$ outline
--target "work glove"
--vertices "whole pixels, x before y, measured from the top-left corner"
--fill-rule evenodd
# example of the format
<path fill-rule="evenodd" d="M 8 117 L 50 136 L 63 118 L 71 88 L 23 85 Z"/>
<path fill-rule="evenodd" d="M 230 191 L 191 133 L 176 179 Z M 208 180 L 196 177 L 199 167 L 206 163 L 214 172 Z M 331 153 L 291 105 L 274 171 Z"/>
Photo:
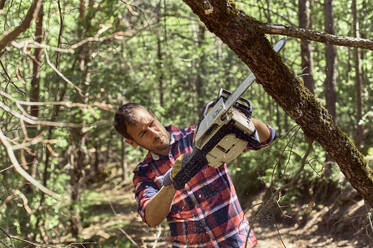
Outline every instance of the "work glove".
<path fill-rule="evenodd" d="M 163 177 L 162 184 L 162 186 L 167 186 L 175 183 L 174 181 L 175 177 L 180 171 L 187 163 L 191 157 L 192 154 L 190 153 L 185 153 L 187 154 L 183 154 L 176 159 L 173 166 L 169 169 Z M 177 182 L 178 185 L 183 184 L 184 187 L 185 185 L 185 183 L 179 182 Z"/>

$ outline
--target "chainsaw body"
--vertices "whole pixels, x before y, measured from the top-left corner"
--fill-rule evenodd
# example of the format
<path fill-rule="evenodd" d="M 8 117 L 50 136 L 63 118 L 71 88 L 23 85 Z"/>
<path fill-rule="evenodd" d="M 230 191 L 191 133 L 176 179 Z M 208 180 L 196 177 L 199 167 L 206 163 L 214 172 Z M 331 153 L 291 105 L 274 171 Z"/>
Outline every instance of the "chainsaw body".
<path fill-rule="evenodd" d="M 247 146 L 249 142 L 253 145 L 258 145 L 259 142 L 254 125 L 251 121 L 252 105 L 248 100 L 241 98 L 231 107 L 227 110 L 225 105 L 226 99 L 232 94 L 224 89 L 220 89 L 217 100 L 215 102 L 211 102 L 206 105 L 203 111 L 195 139 L 195 147 L 205 152 L 205 155 L 209 165 L 216 168 L 224 163 L 229 162 L 239 156 Z"/>
<path fill-rule="evenodd" d="M 250 87 L 255 80 L 254 74 L 250 72 L 250 75 L 240 84 L 236 90 L 232 93 L 223 89 L 220 90 L 217 100 L 209 103 L 205 106 L 199 122 L 197 130 L 195 135 L 193 151 L 190 158 L 183 168 L 176 174 L 173 180 L 174 188 L 178 190 L 184 188 L 185 184 L 207 164 L 216 168 L 224 163 L 232 160 L 240 155 L 248 144 L 254 147 L 260 146 L 258 135 L 251 120 L 252 106 L 250 102 L 240 96 Z M 273 48 L 275 52 L 280 52 L 287 40 L 283 38 L 276 43 Z"/>

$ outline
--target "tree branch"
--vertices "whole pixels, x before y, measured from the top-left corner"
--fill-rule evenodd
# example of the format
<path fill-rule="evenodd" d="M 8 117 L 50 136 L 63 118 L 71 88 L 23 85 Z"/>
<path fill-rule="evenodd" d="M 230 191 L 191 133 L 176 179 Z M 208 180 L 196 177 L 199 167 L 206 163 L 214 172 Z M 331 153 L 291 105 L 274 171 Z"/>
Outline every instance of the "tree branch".
<path fill-rule="evenodd" d="M 330 34 L 318 32 L 319 31 L 314 31 L 302 28 L 288 26 L 284 25 L 274 24 L 259 24 L 255 26 L 257 30 L 266 34 L 274 34 L 285 35 L 290 37 L 294 37 L 304 39 L 320 42 L 332 45 L 360 48 L 371 50 L 373 50 L 373 41 L 367 39 L 347 37 L 338 36 Z"/>
<path fill-rule="evenodd" d="M 17 172 L 28 181 L 37 188 L 46 194 L 56 199 L 59 199 L 59 195 L 53 192 L 42 185 L 24 170 L 20 165 L 14 153 L 13 149 L 11 145 L 8 141 L 6 136 L 4 134 L 0 128 L 0 140 L 6 149 L 8 156 L 14 167 Z"/>
<path fill-rule="evenodd" d="M 43 121 L 35 120 L 23 115 L 13 111 L 6 105 L 1 102 L 0 103 L 0 108 L 1 108 L 7 112 L 20 119 L 21 119 L 26 122 L 33 125 L 56 126 L 54 127 L 70 127 L 75 128 L 82 127 L 78 124 L 72 123 L 63 123 L 48 121 Z"/>
<path fill-rule="evenodd" d="M 0 51 L 6 47 L 8 43 L 12 41 L 20 34 L 29 28 L 32 20 L 37 14 L 39 11 L 42 1 L 43 0 L 34 0 L 26 15 L 25 19 L 23 20 L 21 24 L 12 30 L 6 31 L 0 36 Z"/>
<path fill-rule="evenodd" d="M 32 211 L 28 204 L 28 201 L 24 194 L 18 190 L 13 190 L 12 192 L 13 194 L 8 196 L 2 203 L 0 206 L 0 209 L 4 208 L 4 205 L 5 207 L 7 203 L 18 196 L 20 197 L 23 202 L 24 207 L 26 211 L 28 214 L 32 214 Z"/>
<path fill-rule="evenodd" d="M 38 106 L 45 106 L 49 105 L 60 106 L 64 106 L 69 108 L 76 107 L 84 109 L 92 109 L 90 108 L 96 107 L 103 110 L 111 112 L 114 112 L 112 104 L 108 104 L 104 102 L 95 102 L 92 104 L 74 103 L 69 101 L 65 101 L 57 102 L 59 101 L 43 102 L 33 102 L 18 100 L 12 97 L 8 94 L 5 92 L 0 90 L 0 95 L 1 95 L 16 103 L 16 105 Z"/>
<path fill-rule="evenodd" d="M 213 12 L 206 14 L 202 1 L 196 0 L 183 0 L 189 5 L 193 11 L 207 27 L 213 33 L 217 36 L 235 52 L 238 56 L 250 69 L 255 75 L 257 82 L 262 85 L 264 89 L 304 131 L 305 135 L 320 143 L 321 145 L 338 164 L 340 169 L 354 188 L 358 191 L 371 207 L 373 206 L 373 183 L 367 173 L 367 164 L 363 156 L 349 138 L 334 122 L 331 116 L 315 97 L 283 62 L 279 54 L 275 53 L 263 32 L 258 30 L 258 26 L 263 24 L 257 20 L 246 15 L 240 10 L 236 8 L 233 1 L 227 0 L 209 0 L 213 8 Z"/>

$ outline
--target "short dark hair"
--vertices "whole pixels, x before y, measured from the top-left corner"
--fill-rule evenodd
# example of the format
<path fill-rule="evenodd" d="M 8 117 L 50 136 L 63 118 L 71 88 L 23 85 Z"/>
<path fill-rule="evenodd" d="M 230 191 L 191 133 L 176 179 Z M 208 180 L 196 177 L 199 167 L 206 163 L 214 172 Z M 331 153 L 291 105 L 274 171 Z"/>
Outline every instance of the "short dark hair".
<path fill-rule="evenodd" d="M 118 108 L 118 109 L 114 117 L 114 126 L 117 131 L 125 138 L 133 140 L 133 139 L 126 129 L 126 125 L 135 125 L 137 120 L 135 114 L 135 110 L 139 108 L 146 110 L 147 109 L 143 106 L 139 104 L 135 103 L 127 103 Z"/>

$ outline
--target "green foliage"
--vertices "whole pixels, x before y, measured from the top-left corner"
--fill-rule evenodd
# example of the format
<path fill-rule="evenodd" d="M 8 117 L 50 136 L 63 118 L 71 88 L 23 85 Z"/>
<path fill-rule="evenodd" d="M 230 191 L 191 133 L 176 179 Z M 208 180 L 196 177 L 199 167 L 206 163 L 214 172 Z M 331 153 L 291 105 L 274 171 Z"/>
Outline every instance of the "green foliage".
<path fill-rule="evenodd" d="M 30 126 L 26 123 L 27 134 L 32 138 L 38 134 L 44 140 L 54 141 L 29 145 L 28 150 L 14 151 L 19 161 L 31 154 L 35 154 L 37 163 L 34 167 L 29 163 L 23 167 L 38 180 L 63 197 L 61 202 L 43 195 L 35 189 L 25 189 L 25 180 L 11 169 L 1 172 L 0 200 L 13 196 L 13 189 L 17 189 L 25 195 L 33 214 L 28 214 L 20 197 L 10 199 L 0 211 L 0 225 L 13 234 L 40 241 L 44 232 L 52 240 L 71 235 L 70 219 L 73 213 L 78 213 L 83 218 L 83 225 L 107 216 L 92 215 L 92 207 L 100 196 L 92 188 L 104 185 L 115 187 L 118 182 L 112 179 L 120 176 L 122 157 L 122 140 L 112 127 L 114 111 L 125 102 L 138 102 L 150 109 L 166 125 L 173 124 L 180 127 L 196 124 L 203 104 L 215 99 L 220 87 L 232 91 L 250 74 L 248 69 L 232 51 L 204 27 L 188 6 L 177 1 L 141 1 L 128 5 L 123 1 L 84 1 L 87 5 L 84 13 L 80 13 L 78 0 L 44 1 L 43 43 L 50 47 L 44 50 L 41 64 L 39 97 L 41 102 L 68 101 L 85 105 L 85 107 L 45 104 L 40 107 L 39 120 L 80 124 L 81 128 Z M 280 138 L 270 146 L 257 152 L 248 151 L 228 165 L 241 201 L 246 204 L 254 193 L 270 185 L 278 189 L 288 184 L 297 173 L 307 147 L 303 134 L 267 94 L 259 84 L 255 84 L 243 95 L 253 103 L 253 116 L 273 126 Z M 10 44 L 1 54 L 1 90 L 18 100 L 28 101 L 32 93 L 30 83 L 33 73 L 33 47 L 22 49 Z M 338 46 L 337 81 L 337 123 L 349 136 L 354 137 L 356 123 L 355 69 L 353 65 L 353 49 Z M 289 202 L 299 199 L 308 186 L 318 180 L 343 182 L 335 166 L 329 178 L 324 178 L 325 151 L 315 142 L 303 168 L 293 186 L 287 190 L 283 200 Z M 244 12 L 260 21 L 294 26 L 298 24 L 296 1 L 249 1 L 235 2 Z M 373 77 L 372 51 L 360 50 L 361 62 L 363 117 L 360 123 L 364 128 L 364 138 L 363 153 L 372 155 L 373 139 L 372 121 L 373 87 L 371 82 Z M 6 1 L 0 17 L 0 33 L 15 27 L 22 21 L 30 5 L 30 1 Z M 314 63 L 315 97 L 325 105 L 325 44 L 312 42 Z M 351 36 L 352 16 L 347 1 L 334 1 L 335 27 L 337 35 Z M 0 109 L 2 131 L 15 143 L 28 142 L 17 117 Z M 284 62 L 298 75 L 302 74 L 299 39 L 291 38 L 281 54 Z M 362 37 L 373 39 L 372 24 L 373 8 L 369 1 L 358 1 L 360 30 Z M 148 151 L 125 146 L 125 158 L 129 167 L 129 182 L 132 176 L 131 172 Z M 324 30 L 323 4 L 315 1 L 311 11 L 313 30 Z M 98 247 L 131 247 L 131 243 L 124 238 L 111 238 L 103 242 L 97 239 Z M 31 43 L 34 39 L 35 23 L 29 28 L 14 41 Z M 0 154 L 3 158 L 0 171 L 11 165 L 5 150 L 1 146 Z M 12 100 L 2 97 L 1 101 L 14 111 L 22 113 Z M 61 78 L 46 60 L 46 52 L 51 62 L 71 83 Z M 82 198 L 72 199 L 77 188 Z M 276 35 L 268 36 L 272 43 L 280 38 Z M 106 103 L 108 108 L 98 107 L 96 103 Z M 56 47 L 74 52 L 58 52 Z M 22 105 L 29 114 L 30 107 Z M 17 241 L 15 247 L 25 245 Z M 83 91 L 80 95 L 75 86 Z M 88 2 L 95 2 L 89 7 Z"/>

